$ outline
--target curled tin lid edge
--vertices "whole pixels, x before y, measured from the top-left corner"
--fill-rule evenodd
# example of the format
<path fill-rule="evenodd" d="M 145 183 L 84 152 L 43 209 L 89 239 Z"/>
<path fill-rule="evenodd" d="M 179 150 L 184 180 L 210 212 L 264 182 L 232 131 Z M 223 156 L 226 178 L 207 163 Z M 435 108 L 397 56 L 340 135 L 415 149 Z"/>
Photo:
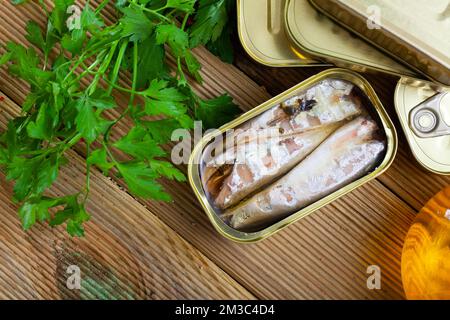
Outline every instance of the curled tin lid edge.
<path fill-rule="evenodd" d="M 413 70 L 409 70 L 405 67 L 402 71 L 391 68 L 384 68 L 380 65 L 378 66 L 374 64 L 368 64 L 340 56 L 334 56 L 329 53 L 324 53 L 321 51 L 305 46 L 302 42 L 297 39 L 296 33 L 289 22 L 293 20 L 292 13 L 293 11 L 291 6 L 295 4 L 295 0 L 286 0 L 285 15 L 285 28 L 289 39 L 292 44 L 300 50 L 311 56 L 330 62 L 339 67 L 348 69 L 359 72 L 372 72 L 388 74 L 399 77 L 406 76 L 419 76 Z M 369 43 L 376 51 L 380 51 L 383 55 L 385 51 L 379 50 L 375 45 Z M 343 28 L 350 32 L 352 31 L 347 28 Z M 335 22 L 334 18 L 329 20 Z"/>

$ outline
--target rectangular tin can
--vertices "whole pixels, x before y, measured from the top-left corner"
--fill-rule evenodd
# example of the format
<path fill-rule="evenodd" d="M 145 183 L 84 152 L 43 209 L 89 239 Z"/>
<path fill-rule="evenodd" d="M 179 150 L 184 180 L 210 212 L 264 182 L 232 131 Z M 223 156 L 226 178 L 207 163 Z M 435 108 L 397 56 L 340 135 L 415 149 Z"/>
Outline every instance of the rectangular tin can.
<path fill-rule="evenodd" d="M 326 66 L 330 64 L 328 64 L 312 58 L 299 52 L 292 45 L 288 39 L 285 30 L 284 13 L 286 0 L 237 0 L 238 22 L 238 34 L 243 47 L 250 57 L 262 64 L 273 67 L 289 67 Z"/>
<path fill-rule="evenodd" d="M 329 69 L 309 78 L 290 89 L 249 111 L 233 121 L 223 126 L 214 132 L 205 135 L 196 145 L 191 155 L 188 167 L 189 182 L 206 213 L 215 229 L 226 238 L 242 243 L 248 243 L 262 240 L 274 234 L 287 226 L 321 208 L 382 174 L 392 163 L 396 154 L 398 141 L 395 128 L 379 99 L 368 81 L 358 74 L 348 69 Z M 360 178 L 348 184 L 315 202 L 277 222 L 257 232 L 244 232 L 232 228 L 221 219 L 208 199 L 201 180 L 200 161 L 203 151 L 214 138 L 224 134 L 227 130 L 236 128 L 282 102 L 293 95 L 317 84 L 326 79 L 342 79 L 350 82 L 361 90 L 373 107 L 372 112 L 376 114 L 386 137 L 386 151 L 378 166 L 372 171 Z"/>
<path fill-rule="evenodd" d="M 304 52 L 310 56 L 330 62 L 338 66 L 360 72 L 374 71 L 387 73 L 395 75 L 403 75 L 414 76 L 415 72 L 391 58 L 375 47 L 371 45 L 362 39 L 356 37 L 347 30 L 336 23 L 318 11 L 310 4 L 308 0 L 286 0 L 285 18 L 286 24 L 286 29 L 291 42 L 297 47 L 299 51 Z"/>
<path fill-rule="evenodd" d="M 447 22 L 450 18 L 450 3 L 446 0 L 435 0 L 431 1 L 407 0 L 386 1 L 378 0 L 310 0 L 315 7 L 342 25 L 355 32 L 385 52 L 436 82 L 446 86 L 450 86 L 450 26 Z"/>
<path fill-rule="evenodd" d="M 398 83 L 396 88 L 394 100 L 395 107 L 401 124 L 409 145 L 416 160 L 426 169 L 437 174 L 450 175 L 450 88 L 441 86 L 435 83 L 406 77 L 402 77 Z"/>

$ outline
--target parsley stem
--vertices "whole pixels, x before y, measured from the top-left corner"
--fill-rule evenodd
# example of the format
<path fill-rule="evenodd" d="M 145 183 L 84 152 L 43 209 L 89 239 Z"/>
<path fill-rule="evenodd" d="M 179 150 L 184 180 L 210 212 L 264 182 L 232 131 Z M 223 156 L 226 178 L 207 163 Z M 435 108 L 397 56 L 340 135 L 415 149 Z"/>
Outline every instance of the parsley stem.
<path fill-rule="evenodd" d="M 104 50 L 100 52 L 96 60 L 73 80 L 70 82 L 69 86 L 75 83 L 77 83 L 85 76 L 89 73 L 92 73 L 92 69 L 93 69 L 101 62 L 104 57 L 105 53 L 106 55 L 106 50 Z M 85 60 L 81 61 L 80 65 L 84 65 L 84 61 L 86 61 Z"/>
<path fill-rule="evenodd" d="M 96 10 L 95 11 L 96 14 L 100 13 L 101 9 L 102 11 L 104 7 L 109 4 L 110 0 L 103 0 L 98 6 Z"/>
<path fill-rule="evenodd" d="M 109 141 L 110 133 L 113 127 L 125 117 L 131 109 L 131 105 L 130 104 L 110 126 L 109 126 L 104 135 L 104 141 L 108 143 Z"/>
<path fill-rule="evenodd" d="M 142 94 L 140 91 L 134 91 L 130 89 L 128 89 L 117 84 L 118 83 L 113 83 L 107 79 L 104 79 L 106 83 L 107 83 L 113 87 L 114 88 L 124 92 L 131 93 L 135 92 L 134 93 L 139 95 Z"/>
<path fill-rule="evenodd" d="M 177 66 L 178 72 L 177 72 L 180 78 L 179 83 L 183 85 L 187 83 L 187 82 L 182 66 L 182 62 L 181 57 L 178 57 L 177 60 Z M 187 13 L 184 18 L 181 27 L 181 29 L 184 31 L 186 24 L 190 15 L 191 14 Z"/>
<path fill-rule="evenodd" d="M 184 31 L 188 20 L 190 15 L 188 12 L 184 17 L 181 27 L 182 30 Z"/>
<path fill-rule="evenodd" d="M 134 99 L 136 88 L 137 83 L 138 67 L 138 42 L 134 42 L 133 51 L 133 71 L 132 88 L 132 92 L 130 98 L 130 103 L 128 104 L 132 105 L 134 101 Z"/>
<path fill-rule="evenodd" d="M 77 143 L 82 139 L 82 135 L 83 134 L 79 133 L 75 135 L 64 145 L 64 149 L 66 150 L 69 149 Z"/>
<path fill-rule="evenodd" d="M 112 162 L 113 162 L 115 166 L 118 166 L 119 164 L 110 150 L 108 145 L 106 141 L 102 141 L 102 144 L 106 151 L 111 161 Z"/>
<path fill-rule="evenodd" d="M 103 48 L 90 49 L 83 53 L 77 60 L 66 76 L 63 80 L 63 82 L 67 81 L 69 78 L 83 62 L 95 55 L 100 51 L 100 53 L 106 50 L 103 45 Z M 57 67 L 60 68 L 68 64 L 74 63 L 73 62 L 73 60 L 71 60 L 67 62 L 61 65 Z"/>
<path fill-rule="evenodd" d="M 167 5 L 166 3 L 166 5 L 155 10 L 157 12 L 163 11 L 164 10 L 168 8 Z"/>
<path fill-rule="evenodd" d="M 86 55 L 84 54 L 82 54 L 79 59 L 78 59 L 70 70 L 67 74 L 63 80 L 63 82 L 67 81 L 69 78 L 76 70 L 81 64 L 83 62 L 87 59 L 89 58 L 84 56 Z M 71 60 L 70 62 L 72 62 Z"/>
<path fill-rule="evenodd" d="M 44 53 L 44 59 L 43 70 L 44 72 L 47 68 L 48 62 L 48 54 L 46 53 Z"/>
<path fill-rule="evenodd" d="M 180 78 L 179 80 L 180 84 L 184 85 L 185 83 L 186 85 L 187 81 L 183 70 L 182 65 L 181 57 L 178 57 L 177 60 L 177 72 Z"/>
<path fill-rule="evenodd" d="M 138 43 L 134 41 L 133 50 L 133 72 L 132 89 L 130 92 L 130 100 L 128 106 L 124 112 L 109 126 L 104 135 L 104 139 L 107 143 L 109 140 L 110 132 L 115 125 L 124 118 L 131 108 L 134 102 L 134 98 L 136 93 L 137 78 L 138 70 Z M 115 84 L 113 80 L 110 82 L 106 80 L 110 85 L 110 86 L 111 91 Z M 120 62 L 119 65 L 120 67 Z"/>
<path fill-rule="evenodd" d="M 174 24 L 174 22 L 170 19 L 154 10 L 143 7 L 133 3 L 133 5 L 135 5 L 139 7 L 143 10 L 153 15 L 163 21 L 170 23 L 170 24 Z"/>
<path fill-rule="evenodd" d="M 88 69 L 93 65 L 89 66 L 88 66 L 84 63 L 82 63 L 81 66 L 82 67 L 85 69 L 86 73 L 91 75 L 95 75 L 97 73 L 94 71 Z"/>
<path fill-rule="evenodd" d="M 176 11 L 177 13 L 177 9 L 173 9 L 165 16 L 172 17 L 172 16 Z"/>
<path fill-rule="evenodd" d="M 118 76 L 122 62 L 125 52 L 127 48 L 128 44 L 125 40 L 121 45 L 119 51 L 114 68 L 112 72 L 111 77 L 110 84 L 107 93 L 109 95 L 111 95 L 113 88 L 113 84 L 117 83 Z"/>
<path fill-rule="evenodd" d="M 98 83 L 103 75 L 104 75 L 108 68 L 111 63 L 113 57 L 115 53 L 119 41 L 115 41 L 110 48 L 109 52 L 105 59 L 100 66 L 98 71 L 94 79 L 91 83 L 87 89 L 89 95 L 92 95 L 95 91 L 97 87 Z"/>
<path fill-rule="evenodd" d="M 90 183 L 91 167 L 90 163 L 87 161 L 86 162 L 86 182 L 84 198 L 83 200 L 83 204 L 86 204 L 87 201 L 89 196 L 90 190 Z M 88 143 L 87 148 L 87 153 L 86 158 L 89 158 L 90 154 L 90 146 Z"/>
<path fill-rule="evenodd" d="M 105 82 L 114 87 L 115 89 L 132 94 L 139 95 L 145 95 L 145 90 L 141 91 L 134 90 L 123 87 L 106 79 L 105 78 Z"/>

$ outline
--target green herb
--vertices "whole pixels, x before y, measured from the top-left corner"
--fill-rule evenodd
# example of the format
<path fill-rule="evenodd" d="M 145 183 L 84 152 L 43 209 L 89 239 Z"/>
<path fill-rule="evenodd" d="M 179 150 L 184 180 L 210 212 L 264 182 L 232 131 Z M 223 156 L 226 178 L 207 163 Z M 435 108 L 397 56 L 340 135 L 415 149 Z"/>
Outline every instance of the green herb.
<path fill-rule="evenodd" d="M 171 132 L 178 128 L 192 128 L 194 119 L 202 120 L 206 127 L 215 127 L 233 118 L 238 109 L 227 94 L 212 100 L 203 100 L 195 94 L 187 80 L 188 73 L 201 83 L 200 64 L 190 50 L 200 45 L 206 45 L 229 62 L 232 58 L 228 21 L 232 0 L 120 0 L 116 1 L 104 0 L 95 9 L 88 2 L 77 18 L 70 9 L 75 0 L 54 0 L 52 10 L 42 1 L 38 2 L 49 20 L 44 31 L 36 22 L 30 21 L 26 27 L 26 37 L 33 46 L 28 47 L 12 42 L 6 44 L 7 51 L 0 59 L 0 65 L 5 65 L 10 73 L 28 82 L 31 89 L 22 107 L 22 115 L 10 121 L 7 130 L 0 135 L 0 163 L 9 181 L 14 181 L 14 200 L 22 205 L 18 213 L 25 230 L 39 221 L 54 226 L 65 223 L 68 234 L 81 237 L 84 233 L 83 223 L 91 218 L 85 207 L 89 195 L 91 166 L 97 166 L 104 174 L 115 175 L 124 180 L 132 194 L 139 197 L 167 201 L 172 200 L 158 181 L 163 178 L 184 182 L 186 177 L 169 161 L 163 147 L 170 141 Z M 47 197 L 45 193 L 57 179 L 59 171 L 67 162 L 65 153 L 83 140 L 87 144 L 86 185 L 78 193 L 58 198 Z M 128 93 L 129 104 L 116 119 L 107 119 L 104 115 L 105 110 L 118 108 L 112 92 Z M 124 136 L 114 141 L 110 138 L 111 130 L 125 118 L 132 119 L 133 125 Z M 103 9 L 113 3 L 117 9 L 118 20 L 107 26 L 101 15 Z M 118 84 L 119 74 L 124 71 L 131 73 L 132 84 L 127 88 Z M 167 53 L 176 59 L 176 69 L 171 71 L 166 62 Z M 117 159 L 115 150 L 127 155 L 126 161 Z M 26 0 L 11 0 L 16 4 L 23 4 Z"/>

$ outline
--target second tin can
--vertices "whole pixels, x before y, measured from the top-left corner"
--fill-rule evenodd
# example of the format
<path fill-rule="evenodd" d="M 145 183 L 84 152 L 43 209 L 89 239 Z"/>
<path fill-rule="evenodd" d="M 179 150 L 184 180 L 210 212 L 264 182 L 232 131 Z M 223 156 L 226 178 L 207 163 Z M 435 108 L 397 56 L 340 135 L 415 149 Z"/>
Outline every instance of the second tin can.
<path fill-rule="evenodd" d="M 415 0 L 397 0 L 393 1 L 377 0 L 310 0 L 313 5 L 342 25 L 350 29 L 396 59 L 408 65 L 434 81 L 446 86 L 450 86 L 450 26 L 449 22 L 450 16 L 450 4 L 448 0 L 435 0 L 431 1 Z"/>
<path fill-rule="evenodd" d="M 348 68 L 359 72 L 374 71 L 389 73 L 395 75 L 406 75 L 413 76 L 415 73 L 406 67 L 398 63 L 375 47 L 358 38 L 323 14 L 319 12 L 310 4 L 308 0 L 286 0 L 285 19 L 287 32 L 292 42 L 301 51 L 310 56 L 330 62 L 340 67 Z"/>
<path fill-rule="evenodd" d="M 238 242 L 253 242 L 267 238 L 290 224 L 306 216 L 373 179 L 382 173 L 391 165 L 397 150 L 397 137 L 395 129 L 388 115 L 370 84 L 361 76 L 351 71 L 343 69 L 329 69 L 306 80 L 274 98 L 251 110 L 235 120 L 225 125 L 218 130 L 203 137 L 193 150 L 188 168 L 189 181 L 196 195 L 214 227 L 221 235 Z M 323 194 L 296 210 L 277 219 L 261 228 L 253 230 L 245 230 L 241 228 L 243 219 L 231 223 L 227 220 L 228 212 L 237 213 L 245 220 L 248 216 L 242 216 L 239 207 L 251 205 L 253 197 L 258 195 L 259 190 L 252 190 L 256 195 L 240 200 L 229 209 L 219 209 L 218 198 L 212 199 L 208 183 L 215 185 L 215 176 L 206 174 L 204 161 L 205 153 L 216 140 L 227 134 L 229 130 L 241 128 L 256 128 L 260 132 L 265 130 L 255 125 L 255 119 L 271 122 L 265 115 L 273 115 L 283 124 L 283 118 L 292 115 L 298 125 L 305 125 L 305 121 L 312 125 L 335 118 L 346 124 L 339 123 L 340 127 L 320 144 L 303 160 L 277 178 L 278 185 L 306 162 L 314 167 L 318 159 L 317 165 L 332 168 L 337 165 L 343 177 L 325 178 L 324 183 L 333 183 L 330 179 L 338 179 L 342 184 Z M 374 167 L 361 167 L 361 174 L 352 179 L 345 178 L 346 174 L 350 174 L 354 168 L 359 168 L 359 161 L 372 152 L 370 147 L 361 154 L 353 149 L 348 158 L 327 160 L 319 155 L 327 154 L 329 140 L 340 144 L 339 151 L 353 145 L 352 139 L 372 133 L 371 128 L 381 131 L 372 137 L 382 137 L 383 145 L 382 152 L 374 154 L 377 161 L 371 162 Z M 337 109 L 327 110 L 327 104 L 319 103 L 313 99 L 322 99 L 324 95 L 328 95 L 338 89 L 342 94 L 341 98 L 330 95 L 332 104 L 355 98 L 358 105 L 365 105 L 364 112 L 352 120 L 341 118 L 352 113 L 352 107 L 346 103 Z M 283 195 L 288 206 L 292 201 L 292 189 Z M 288 137 L 285 142 L 288 151 L 297 150 Z M 265 204 L 257 203 L 258 206 L 263 205 L 264 210 L 275 207 L 275 203 L 270 202 Z M 284 134 L 292 134 L 286 126 L 282 125 L 277 130 Z M 314 179 L 322 179 L 317 176 L 312 176 L 307 186 L 315 186 Z M 279 188 L 271 186 L 259 185 L 263 191 Z M 225 165 L 218 173 L 223 175 L 230 167 Z M 314 91 L 313 89 L 325 84 L 324 90 Z M 262 160 L 265 165 L 271 166 L 271 161 Z M 215 155 L 215 159 L 228 154 L 224 153 Z M 349 125 L 354 127 L 349 132 L 345 131 Z M 272 112 L 276 107 L 283 112 Z M 244 186 L 238 183 L 238 192 Z M 320 119 L 313 115 L 320 114 Z M 245 178 L 245 172 L 240 176 Z"/>

